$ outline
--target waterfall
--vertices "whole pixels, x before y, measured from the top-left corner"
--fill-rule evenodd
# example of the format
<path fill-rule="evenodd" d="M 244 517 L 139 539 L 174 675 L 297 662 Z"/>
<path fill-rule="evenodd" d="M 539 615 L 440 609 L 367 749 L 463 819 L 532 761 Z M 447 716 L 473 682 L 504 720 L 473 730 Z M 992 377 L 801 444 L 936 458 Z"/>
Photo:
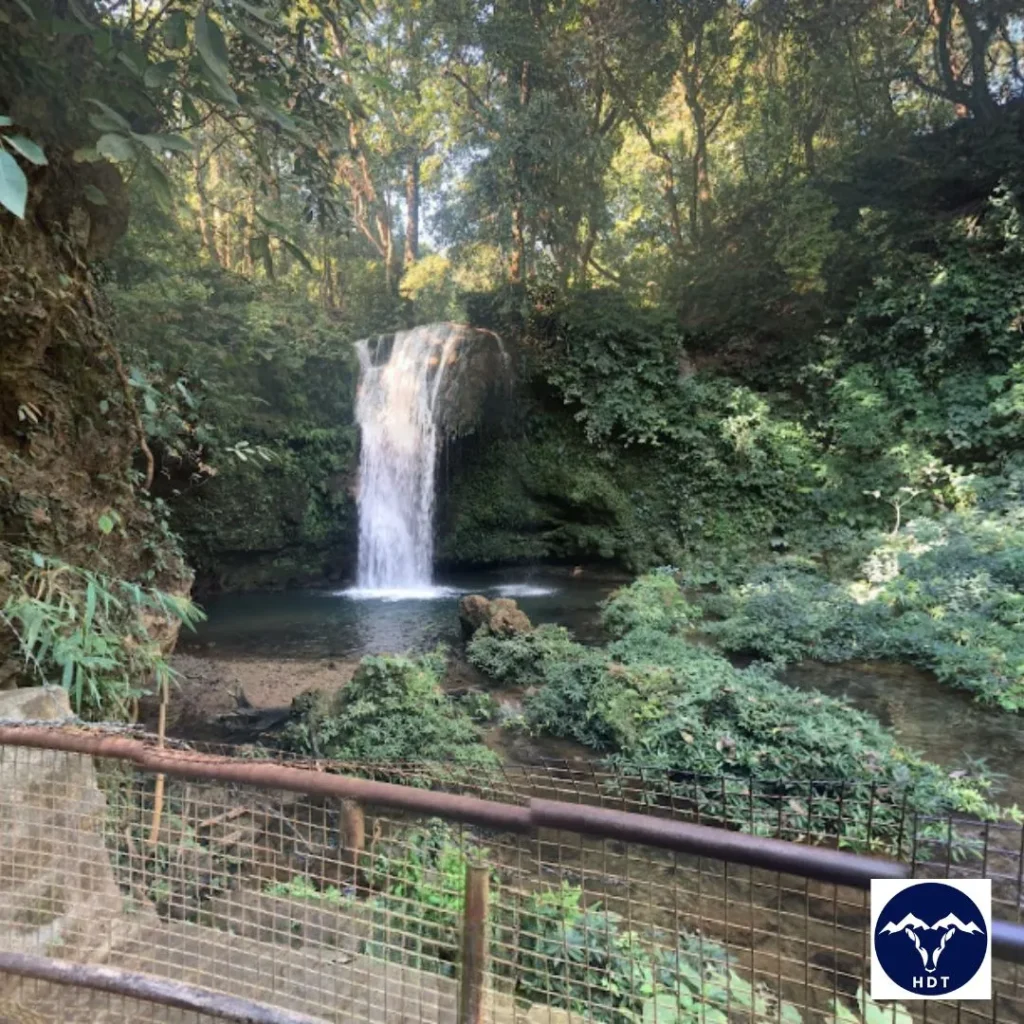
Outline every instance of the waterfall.
<path fill-rule="evenodd" d="M 356 405 L 356 418 L 362 434 L 358 494 L 359 529 L 357 591 L 368 596 L 429 596 L 432 592 L 434 481 L 440 417 L 439 400 L 445 375 L 465 330 L 449 324 L 434 324 L 396 333 L 389 351 L 382 340 L 358 342 L 361 373 Z"/>

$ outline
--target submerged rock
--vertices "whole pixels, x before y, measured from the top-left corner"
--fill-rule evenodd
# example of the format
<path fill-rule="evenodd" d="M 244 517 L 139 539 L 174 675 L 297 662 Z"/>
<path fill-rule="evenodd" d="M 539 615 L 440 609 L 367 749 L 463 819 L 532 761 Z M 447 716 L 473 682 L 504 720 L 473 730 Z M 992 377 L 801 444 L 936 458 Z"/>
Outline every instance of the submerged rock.
<path fill-rule="evenodd" d="M 499 598 L 492 601 L 481 594 L 463 596 L 459 603 L 459 616 L 462 629 L 463 638 L 468 640 L 482 627 L 486 627 L 489 632 L 495 635 L 508 637 L 532 631 L 533 627 L 528 617 L 518 606 L 515 600 L 507 598 Z"/>

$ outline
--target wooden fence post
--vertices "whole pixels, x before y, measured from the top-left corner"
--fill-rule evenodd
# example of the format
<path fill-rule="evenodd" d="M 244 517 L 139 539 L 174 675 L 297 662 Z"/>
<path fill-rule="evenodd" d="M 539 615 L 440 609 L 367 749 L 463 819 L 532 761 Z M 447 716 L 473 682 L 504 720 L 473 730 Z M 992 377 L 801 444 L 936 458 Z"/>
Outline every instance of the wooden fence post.
<path fill-rule="evenodd" d="M 341 846 L 354 865 L 358 860 L 358 855 L 365 849 L 365 816 L 361 805 L 356 801 L 349 799 L 344 799 L 341 805 Z"/>
<path fill-rule="evenodd" d="M 467 864 L 466 871 L 461 953 L 460 996 L 458 1024 L 479 1024 L 482 1018 L 483 1000 L 487 970 L 488 938 L 489 868 L 485 865 Z"/>

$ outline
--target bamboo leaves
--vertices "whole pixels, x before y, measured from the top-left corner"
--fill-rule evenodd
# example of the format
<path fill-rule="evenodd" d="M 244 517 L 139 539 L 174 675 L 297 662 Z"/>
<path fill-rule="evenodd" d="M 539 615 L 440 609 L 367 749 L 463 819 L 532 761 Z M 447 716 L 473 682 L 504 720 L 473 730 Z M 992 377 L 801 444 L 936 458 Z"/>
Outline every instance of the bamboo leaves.
<path fill-rule="evenodd" d="M 190 627 L 203 618 L 202 612 L 185 598 L 170 595 L 33 552 L 7 547 L 4 554 L 18 567 L 10 579 L 11 591 L 0 610 L 0 621 L 14 632 L 22 658 L 43 681 L 58 682 L 71 696 L 73 709 L 79 714 L 122 715 L 151 678 L 165 679 L 174 674 L 148 630 L 145 617 L 154 614 Z M 113 509 L 99 518 L 100 531 L 108 534 L 121 519 Z"/>

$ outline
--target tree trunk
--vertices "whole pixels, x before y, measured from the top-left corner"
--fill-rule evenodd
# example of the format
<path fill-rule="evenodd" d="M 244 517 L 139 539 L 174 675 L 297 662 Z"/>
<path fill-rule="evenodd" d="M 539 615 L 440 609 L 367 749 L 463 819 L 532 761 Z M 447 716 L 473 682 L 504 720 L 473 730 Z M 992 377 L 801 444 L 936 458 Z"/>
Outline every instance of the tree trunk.
<path fill-rule="evenodd" d="M 814 129 L 808 126 L 801 133 L 804 156 L 805 168 L 808 174 L 813 176 L 816 172 L 816 156 L 814 144 L 815 133 Z"/>
<path fill-rule="evenodd" d="M 411 158 L 407 168 L 406 179 L 406 212 L 404 264 L 407 268 L 416 262 L 419 258 L 420 183 L 420 167 L 418 154 L 414 154 Z"/>
<path fill-rule="evenodd" d="M 385 213 L 377 217 L 378 231 L 382 239 L 383 251 L 383 259 L 385 266 L 385 282 L 389 294 L 393 295 L 397 294 L 400 274 L 396 274 L 394 240 L 391 225 L 390 211 L 385 206 Z"/>
<path fill-rule="evenodd" d="M 513 208 L 512 227 L 512 250 L 509 273 L 511 282 L 519 285 L 524 280 L 526 256 L 525 231 L 525 217 L 521 197 L 517 197 Z"/>
<path fill-rule="evenodd" d="M 233 270 L 237 265 L 235 259 L 233 234 L 230 214 L 221 213 L 221 236 L 222 240 L 221 251 L 223 254 L 225 265 L 228 270 Z"/>
<path fill-rule="evenodd" d="M 596 242 L 596 231 L 593 218 L 588 218 L 586 235 L 583 242 L 579 256 L 577 276 L 577 282 L 579 286 L 585 286 L 588 280 L 590 263 Z"/>
<path fill-rule="evenodd" d="M 708 163 L 708 142 L 707 115 L 698 93 L 697 76 L 695 68 L 682 71 L 685 101 L 694 125 L 694 149 L 692 157 L 692 184 L 689 208 L 690 235 L 696 244 L 703 235 L 707 219 L 707 208 L 710 201 L 711 191 Z"/>
<path fill-rule="evenodd" d="M 217 262 L 223 266 L 227 266 L 230 260 L 230 252 L 225 249 L 225 227 L 223 214 L 217 205 L 215 192 L 220 180 L 220 166 L 215 152 L 208 162 L 208 172 L 207 182 L 209 206 L 209 218 L 212 224 L 211 235 Z"/>
<path fill-rule="evenodd" d="M 196 185 L 198 200 L 198 218 L 201 237 L 211 259 L 218 264 L 222 263 L 218 252 L 214 225 L 207 193 L 208 182 L 204 181 L 205 176 L 203 166 L 201 152 L 197 152 L 194 165 Z"/>
<path fill-rule="evenodd" d="M 527 274 L 526 220 L 523 196 L 523 173 L 518 161 L 513 157 L 512 166 L 513 176 L 515 183 L 515 195 L 512 218 L 512 254 L 510 266 L 510 280 L 516 284 L 522 283 Z M 531 93 L 530 76 L 530 61 L 524 61 L 521 66 L 519 89 L 519 108 L 521 113 L 529 105 Z"/>
<path fill-rule="evenodd" d="M 245 275 L 251 278 L 254 274 L 255 267 L 250 248 L 250 242 L 256 227 L 256 217 L 255 198 L 250 195 L 248 202 L 248 210 L 246 220 L 247 235 L 242 240 L 242 264 Z"/>

